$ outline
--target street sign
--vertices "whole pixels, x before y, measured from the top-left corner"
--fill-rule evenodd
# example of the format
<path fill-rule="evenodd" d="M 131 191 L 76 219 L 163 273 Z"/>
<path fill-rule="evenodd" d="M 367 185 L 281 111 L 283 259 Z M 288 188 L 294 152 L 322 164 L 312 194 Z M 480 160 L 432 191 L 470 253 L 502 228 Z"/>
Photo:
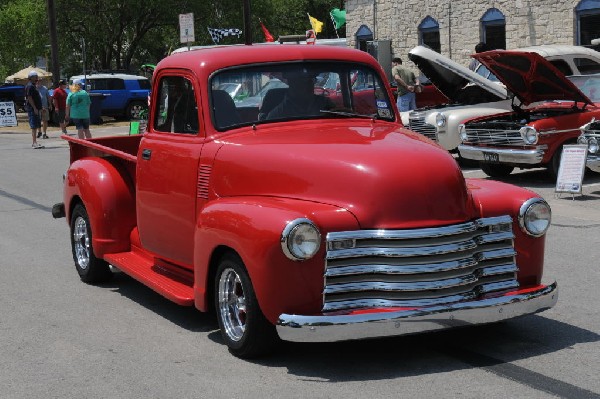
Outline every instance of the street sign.
<path fill-rule="evenodd" d="M 180 42 L 184 43 L 195 42 L 194 29 L 194 17 L 192 12 L 187 14 L 179 14 L 180 36 Z"/>
<path fill-rule="evenodd" d="M 14 103 L 12 100 L 7 102 L 0 102 L 0 127 L 12 127 L 17 126 L 17 115 L 15 111 Z"/>
<path fill-rule="evenodd" d="M 555 192 L 560 193 L 558 192 L 582 193 L 582 182 L 584 175 L 586 163 L 587 149 L 587 145 L 564 145 L 561 157 L 560 165 L 557 178 Z"/>

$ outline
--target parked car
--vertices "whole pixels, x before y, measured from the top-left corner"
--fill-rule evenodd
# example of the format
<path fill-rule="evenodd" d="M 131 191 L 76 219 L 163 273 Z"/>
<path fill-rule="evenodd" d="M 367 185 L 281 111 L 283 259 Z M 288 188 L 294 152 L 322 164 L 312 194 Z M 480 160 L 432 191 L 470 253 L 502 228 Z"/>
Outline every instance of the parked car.
<path fill-rule="evenodd" d="M 409 129 L 422 134 L 438 143 L 444 148 L 452 152 L 456 151 L 461 141 L 458 132 L 458 126 L 463 120 L 477 116 L 490 115 L 510 110 L 511 104 L 506 88 L 502 85 L 484 78 L 467 68 L 436 52 L 424 46 L 417 46 L 410 51 L 408 56 L 448 100 L 445 104 L 425 107 L 402 113 L 403 122 Z"/>
<path fill-rule="evenodd" d="M 553 178 L 557 177 L 563 145 L 577 142 L 580 131 L 580 127 L 594 118 L 600 118 L 600 75 L 575 76 L 568 79 L 554 66 L 537 53 L 505 51 L 492 51 L 473 55 L 483 64 L 509 89 L 522 105 L 514 104 L 514 111 L 491 116 L 480 117 L 467 121 L 459 127 L 463 142 L 459 147 L 460 155 L 467 159 L 479 161 L 482 169 L 488 176 L 501 177 L 510 174 L 515 167 L 523 168 L 546 167 Z M 525 110 L 522 106 L 536 102 L 542 103 Z M 593 98 L 588 97 L 593 92 Z"/>
<path fill-rule="evenodd" d="M 586 124 L 581 127 L 581 135 L 578 139 L 578 144 L 584 144 L 588 146 L 588 152 L 586 160 L 586 167 L 592 171 L 600 173 L 600 120 L 593 119 L 592 121 Z M 600 87 L 598 87 L 599 91 Z"/>
<path fill-rule="evenodd" d="M 600 73 L 600 53 L 587 47 L 570 45 L 539 45 L 513 49 L 513 51 L 528 52 L 533 52 L 538 54 L 546 59 L 566 76 L 577 75 L 583 75 Z M 475 71 L 480 75 L 494 81 L 498 80 L 485 66 L 480 63 Z"/>
<path fill-rule="evenodd" d="M 148 106 L 147 100 L 151 88 L 151 84 L 148 78 L 141 76 L 126 74 L 95 74 L 74 76 L 70 78 L 70 84 L 79 79 L 84 80 L 86 89 L 91 94 L 102 94 L 104 98 L 101 103 L 101 114 L 107 116 L 122 117 L 128 119 L 140 119 L 141 113 L 147 112 Z"/>
<path fill-rule="evenodd" d="M 25 100 L 25 96 L 24 85 L 15 84 L 11 83 L 5 83 L 0 86 L 0 101 L 13 101 L 15 105 L 15 109 L 18 113 L 24 111 Z"/>
<path fill-rule="evenodd" d="M 480 116 L 491 115 L 512 109 L 511 101 L 505 101 L 509 98 L 504 89 L 501 95 L 498 86 L 503 84 L 481 62 L 474 72 L 442 55 L 422 46 L 418 46 L 409 52 L 409 57 L 421 70 L 450 100 L 448 104 L 432 107 L 420 108 L 408 113 L 402 113 L 403 121 L 410 129 L 418 132 L 438 142 L 441 146 L 450 151 L 456 151 L 461 142 L 458 126 L 465 120 Z M 600 71 L 600 53 L 591 49 L 580 46 L 560 45 L 544 45 L 524 48 L 519 51 L 536 53 L 545 58 L 565 75 L 577 75 Z M 485 78 L 479 80 L 476 75 Z"/>

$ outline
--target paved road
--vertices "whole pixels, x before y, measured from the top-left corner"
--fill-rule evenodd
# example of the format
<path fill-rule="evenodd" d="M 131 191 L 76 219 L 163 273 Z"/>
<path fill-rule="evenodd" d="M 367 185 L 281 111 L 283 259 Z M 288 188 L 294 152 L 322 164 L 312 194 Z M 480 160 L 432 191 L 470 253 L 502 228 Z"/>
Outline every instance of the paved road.
<path fill-rule="evenodd" d="M 519 172 L 506 181 L 535 189 L 553 205 L 553 224 L 547 238 L 546 281 L 557 279 L 561 290 L 557 307 L 543 313 L 495 325 L 408 337 L 349 343 L 323 344 L 286 344 L 273 357 L 251 362 L 231 357 L 221 341 L 214 317 L 173 304 L 123 274 L 103 287 L 90 286 L 79 282 L 71 257 L 66 222 L 51 219 L 51 205 L 61 200 L 61 176 L 68 165 L 68 149 L 64 140 L 48 139 L 44 150 L 31 150 L 28 133 L 0 131 L 0 354 L 0 398 L 267 398 L 271 397 L 288 398 L 432 398 L 600 398 L 600 314 L 598 307 L 600 296 L 600 176 L 587 177 L 583 196 L 555 198 L 552 185 L 540 171 Z M 464 168 L 467 177 L 482 177 L 481 170 Z M 97 135 L 103 134 L 99 127 L 91 127 Z"/>

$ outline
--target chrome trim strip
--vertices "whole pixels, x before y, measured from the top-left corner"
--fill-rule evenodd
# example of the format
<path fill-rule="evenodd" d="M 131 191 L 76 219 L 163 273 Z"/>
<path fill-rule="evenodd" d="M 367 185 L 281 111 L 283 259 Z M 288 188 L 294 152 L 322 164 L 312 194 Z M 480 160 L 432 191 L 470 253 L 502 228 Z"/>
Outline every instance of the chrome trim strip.
<path fill-rule="evenodd" d="M 478 226 L 484 226 L 499 223 L 489 223 L 486 218 L 485 224 L 482 224 L 481 219 L 475 222 L 470 222 L 454 225 L 439 227 L 415 229 L 411 230 L 362 230 L 343 232 L 331 232 L 327 234 L 326 241 L 337 241 L 353 239 L 387 239 L 391 240 L 423 238 L 434 238 L 471 232 L 475 231 Z M 513 221 L 508 216 L 506 223 L 510 223 Z M 488 218 L 491 219 L 498 219 L 496 218 Z"/>
<path fill-rule="evenodd" d="M 508 149 L 502 149 L 495 147 L 479 147 L 460 144 L 458 148 L 461 156 L 467 159 L 473 160 L 484 161 L 483 152 L 498 153 L 500 163 L 535 164 L 541 163 L 545 153 L 546 146 L 539 146 L 530 150 Z"/>
<path fill-rule="evenodd" d="M 429 256 L 453 253 L 473 249 L 478 246 L 472 238 L 459 243 L 445 244 L 433 246 L 421 247 L 397 248 L 379 248 L 375 247 L 346 249 L 342 250 L 331 251 L 326 254 L 326 259 L 331 260 L 331 259 L 350 258 L 370 256 L 393 257 Z"/>
<path fill-rule="evenodd" d="M 471 292 L 434 298 L 412 299 L 397 300 L 380 298 L 372 299 L 362 299 L 339 301 L 331 302 L 326 304 L 324 311 L 332 311 L 354 309 L 396 307 L 418 307 L 439 305 L 469 300 L 474 299 L 478 294 Z"/>
<path fill-rule="evenodd" d="M 516 256 L 516 251 L 512 248 L 507 248 L 495 250 L 485 251 L 481 252 L 476 255 L 479 262 L 483 261 L 513 256 Z"/>
<path fill-rule="evenodd" d="M 324 292 L 326 294 L 347 293 L 351 292 L 372 291 L 392 291 L 397 293 L 404 292 L 413 292 L 425 290 L 437 290 L 457 287 L 474 283 L 478 281 L 477 277 L 471 273 L 460 277 L 430 281 L 402 282 L 393 282 L 373 281 L 333 284 L 325 287 Z"/>
<path fill-rule="evenodd" d="M 482 244 L 486 244 L 494 242 L 497 242 L 514 239 L 514 234 L 511 232 L 498 232 L 500 233 L 496 233 L 488 234 L 484 236 L 479 236 L 475 237 L 476 242 L 480 245 Z"/>
<path fill-rule="evenodd" d="M 325 277 L 336 277 L 350 275 L 370 274 L 401 275 L 407 275 L 427 273 L 435 273 L 447 271 L 463 269 L 476 265 L 478 261 L 472 257 L 452 261 L 430 264 L 387 265 L 385 264 L 367 265 L 357 265 L 349 266 L 329 267 L 325 273 Z"/>
<path fill-rule="evenodd" d="M 514 264 L 501 265 L 483 268 L 477 271 L 478 277 L 484 277 L 502 274 L 511 273 L 515 273 L 518 271 L 518 267 Z"/>
<path fill-rule="evenodd" d="M 408 310 L 357 314 L 319 315 L 312 316 L 281 314 L 276 324 L 277 332 L 282 340 L 297 342 L 330 342 L 412 334 L 448 328 L 490 323 L 544 311 L 554 306 L 558 298 L 558 285 L 554 283 L 536 290 L 511 295 Z"/>

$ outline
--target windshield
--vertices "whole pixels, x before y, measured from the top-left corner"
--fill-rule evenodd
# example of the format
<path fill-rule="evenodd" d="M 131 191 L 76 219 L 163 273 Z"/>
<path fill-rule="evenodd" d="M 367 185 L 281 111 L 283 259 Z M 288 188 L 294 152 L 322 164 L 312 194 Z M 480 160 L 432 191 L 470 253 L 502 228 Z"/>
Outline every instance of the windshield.
<path fill-rule="evenodd" d="M 567 77 L 574 85 L 594 103 L 600 102 L 600 73 L 595 75 L 583 75 L 571 76 Z"/>
<path fill-rule="evenodd" d="M 213 123 L 218 130 L 224 130 L 238 126 L 298 119 L 340 118 L 355 117 L 394 120 L 393 106 L 387 95 L 384 84 L 376 71 L 367 66 L 351 63 L 311 62 L 272 64 L 253 67 L 230 69 L 213 75 L 210 84 Z M 232 84 L 240 85 L 241 96 L 231 94 L 225 88 Z"/>

